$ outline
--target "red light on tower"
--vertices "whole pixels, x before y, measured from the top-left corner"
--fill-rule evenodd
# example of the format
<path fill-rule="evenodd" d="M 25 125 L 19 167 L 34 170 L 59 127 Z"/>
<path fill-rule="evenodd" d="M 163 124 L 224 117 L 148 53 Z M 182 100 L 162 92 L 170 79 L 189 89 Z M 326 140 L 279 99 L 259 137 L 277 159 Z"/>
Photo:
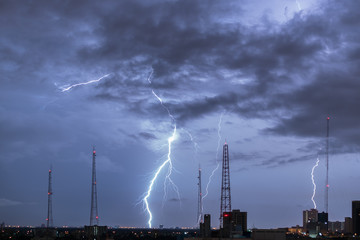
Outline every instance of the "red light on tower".
<path fill-rule="evenodd" d="M 97 219 L 100 217 L 96 216 L 96 220 Z"/>
<path fill-rule="evenodd" d="M 229 214 L 225 213 L 224 214 L 223 216 L 225 217 L 229 217 Z"/>
<path fill-rule="evenodd" d="M 94 149 L 93 154 L 96 154 L 96 151 Z"/>
<path fill-rule="evenodd" d="M 330 120 L 330 117 L 327 117 L 327 120 Z"/>
<path fill-rule="evenodd" d="M 329 188 L 329 184 L 327 184 L 326 187 Z"/>

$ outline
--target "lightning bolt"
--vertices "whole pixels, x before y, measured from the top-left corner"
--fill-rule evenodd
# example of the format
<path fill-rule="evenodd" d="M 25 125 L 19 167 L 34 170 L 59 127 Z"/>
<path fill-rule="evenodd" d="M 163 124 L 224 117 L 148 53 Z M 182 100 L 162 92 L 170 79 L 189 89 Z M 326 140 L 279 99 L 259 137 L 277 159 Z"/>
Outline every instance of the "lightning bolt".
<path fill-rule="evenodd" d="M 168 108 L 163 104 L 163 100 L 152 90 L 152 93 L 157 99 L 165 110 L 166 110 L 174 125 L 173 133 L 172 134 L 168 139 L 168 151 L 167 158 L 156 171 L 153 178 L 151 180 L 149 185 L 148 190 L 143 200 L 147 212 L 148 212 L 149 216 L 148 225 L 150 229 L 152 226 L 152 218 L 153 218 L 148 201 L 149 197 L 150 198 L 153 186 L 160 173 L 165 166 L 168 165 L 168 169 L 167 173 L 165 177 L 164 186 L 164 198 L 163 203 L 166 198 L 167 190 L 166 188 L 168 184 L 166 183 L 170 183 L 177 195 L 179 200 L 180 200 L 180 196 L 178 188 L 174 182 L 172 181 L 171 176 L 173 168 L 173 166 L 171 158 L 171 147 L 173 142 L 176 138 L 176 129 L 177 131 L 176 122 L 174 116 L 173 116 Z M 151 85 L 151 77 L 153 73 L 153 69 L 147 80 Z"/>
<path fill-rule="evenodd" d="M 151 78 L 153 74 L 153 67 L 152 70 L 150 74 L 147 79 L 147 80 L 151 85 L 152 81 L 151 83 Z"/>
<path fill-rule="evenodd" d="M 197 160 L 198 151 L 199 147 L 198 143 L 197 143 L 192 135 L 188 130 L 184 129 L 182 129 L 186 132 L 184 133 L 187 133 L 190 139 L 190 140 L 193 144 L 194 149 L 195 153 L 195 160 Z"/>
<path fill-rule="evenodd" d="M 208 189 L 214 174 L 217 170 L 219 168 L 220 162 L 218 160 L 218 155 L 220 146 L 221 136 L 221 127 L 222 119 L 224 115 L 225 111 L 224 113 L 223 111 L 219 119 L 218 126 L 218 141 L 216 155 L 216 161 L 217 165 L 213 170 L 209 178 L 206 188 L 206 193 L 203 197 L 202 199 L 205 199 L 207 196 L 209 192 Z"/>
<path fill-rule="evenodd" d="M 319 157 L 317 157 L 317 160 L 311 171 L 311 176 L 313 187 L 313 194 L 311 198 L 312 201 L 314 205 L 314 209 L 316 209 L 317 208 L 316 203 L 314 199 L 316 192 L 316 185 L 314 179 L 314 171 L 317 166 L 318 166 L 320 159 L 319 161 Z"/>
<path fill-rule="evenodd" d="M 172 165 L 171 158 L 171 145 L 174 140 L 175 140 L 176 136 L 176 127 L 175 125 L 172 136 L 168 138 L 168 153 L 167 158 L 157 170 L 154 176 L 150 182 L 150 184 L 146 195 L 143 200 L 144 204 L 149 215 L 148 225 L 150 229 L 152 226 L 151 221 L 152 223 L 152 213 L 149 206 L 148 199 L 150 197 L 153 186 L 158 176 L 163 168 L 168 164 L 169 164 L 169 171 L 166 177 L 167 177 L 168 180 L 170 177 Z"/>
<path fill-rule="evenodd" d="M 65 92 L 70 90 L 75 87 L 83 85 L 85 85 L 101 81 L 103 79 L 111 75 L 112 74 L 107 74 L 103 76 L 98 79 L 88 81 L 88 82 L 79 83 L 71 85 L 71 86 L 66 87 L 62 86 L 64 87 L 60 87 L 61 91 L 61 92 Z"/>
<path fill-rule="evenodd" d="M 298 0 L 296 0 L 296 3 L 299 10 L 300 12 L 302 10 L 301 6 Z"/>

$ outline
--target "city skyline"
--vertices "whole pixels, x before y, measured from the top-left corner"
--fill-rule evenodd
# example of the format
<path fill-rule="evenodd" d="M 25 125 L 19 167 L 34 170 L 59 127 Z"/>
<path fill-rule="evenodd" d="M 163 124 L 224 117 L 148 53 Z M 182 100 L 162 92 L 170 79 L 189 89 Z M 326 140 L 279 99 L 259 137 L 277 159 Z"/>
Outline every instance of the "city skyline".
<path fill-rule="evenodd" d="M 201 165 L 202 189 L 204 195 L 211 174 L 221 160 L 221 147 L 226 141 L 229 147 L 232 208 L 248 213 L 248 227 L 272 228 L 302 225 L 302 211 L 313 208 L 313 179 L 317 186 L 314 198 L 319 212 L 325 211 L 326 145 L 326 120 L 330 116 L 329 159 L 329 221 L 339 221 L 351 216 L 351 201 L 360 199 L 360 193 L 353 186 L 360 178 L 357 170 L 360 165 L 359 127 L 360 115 L 357 105 L 360 99 L 359 65 L 360 61 L 358 1 L 293 0 L 220 1 L 161 0 L 151 1 L 44 1 L 25 2 L 5 0 L 0 3 L 1 46 L 0 131 L 0 221 L 12 225 L 46 225 L 49 169 L 51 164 L 53 226 L 80 226 L 88 224 L 90 209 L 92 147 L 96 147 L 96 185 L 100 225 L 139 227 L 148 227 L 149 216 L 143 201 L 156 170 L 171 156 L 171 183 L 164 186 L 169 164 L 159 173 L 148 200 L 153 216 L 152 227 L 195 227 L 197 223 L 199 165 Z M 221 185 L 221 167 L 215 171 L 208 190 L 209 194 L 202 200 L 203 214 L 212 214 L 212 227 L 218 227 Z M 318 166 L 313 168 L 319 158 Z"/>

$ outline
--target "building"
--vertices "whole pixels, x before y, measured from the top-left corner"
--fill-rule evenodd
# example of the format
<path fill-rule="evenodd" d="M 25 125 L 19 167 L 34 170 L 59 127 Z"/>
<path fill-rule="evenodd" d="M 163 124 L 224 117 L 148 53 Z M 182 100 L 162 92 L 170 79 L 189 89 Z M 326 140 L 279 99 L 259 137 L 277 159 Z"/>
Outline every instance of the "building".
<path fill-rule="evenodd" d="M 92 226 L 84 226 L 84 228 L 86 235 L 89 239 L 100 240 L 104 240 L 106 239 L 107 227 L 108 226 L 100 226 L 94 225 Z"/>
<path fill-rule="evenodd" d="M 320 231 L 322 234 L 326 234 L 328 231 L 328 223 L 329 225 L 328 218 L 328 213 L 322 212 L 320 213 L 318 213 L 318 222 L 320 227 Z"/>
<path fill-rule="evenodd" d="M 234 210 L 231 212 L 224 212 L 223 215 L 223 227 L 221 230 L 221 236 L 223 237 L 227 237 L 238 238 L 244 236 L 244 235 L 247 231 L 247 212 L 242 212 L 239 210 Z"/>
<path fill-rule="evenodd" d="M 200 234 L 202 238 L 207 238 L 211 237 L 211 215 L 209 214 L 205 214 L 204 217 L 204 222 L 202 223 L 200 223 Z"/>
<path fill-rule="evenodd" d="M 353 233 L 359 235 L 360 233 L 360 201 L 352 201 L 352 221 Z"/>
<path fill-rule="evenodd" d="M 315 226 L 317 225 L 318 221 L 318 212 L 316 209 L 312 209 L 310 210 L 304 210 L 303 213 L 303 228 L 304 232 L 309 232 L 309 230 L 313 231 Z"/>
<path fill-rule="evenodd" d="M 247 212 L 240 212 L 240 210 L 233 210 L 232 213 L 232 235 L 233 237 L 238 236 L 243 236 L 246 231 L 247 233 Z"/>
<path fill-rule="evenodd" d="M 318 222 L 318 211 L 316 209 L 313 209 L 309 210 L 304 210 L 303 213 L 303 228 L 306 229 L 306 225 L 311 222 Z"/>
<path fill-rule="evenodd" d="M 348 217 L 345 217 L 344 229 L 344 233 L 352 233 L 353 229 L 352 224 L 352 218 Z"/>
<path fill-rule="evenodd" d="M 336 233 L 342 233 L 344 230 L 344 224 L 345 226 L 344 222 L 336 221 L 334 222 L 329 222 L 329 228 L 328 226 L 329 232 Z"/>

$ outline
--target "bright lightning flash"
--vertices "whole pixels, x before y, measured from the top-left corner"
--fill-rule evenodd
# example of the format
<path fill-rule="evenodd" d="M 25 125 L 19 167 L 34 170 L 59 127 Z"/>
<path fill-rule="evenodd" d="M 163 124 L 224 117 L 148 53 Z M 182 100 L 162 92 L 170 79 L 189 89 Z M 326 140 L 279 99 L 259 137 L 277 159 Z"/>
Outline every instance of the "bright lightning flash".
<path fill-rule="evenodd" d="M 220 162 L 219 160 L 218 162 L 218 155 L 220 146 L 221 136 L 221 125 L 223 116 L 225 112 L 223 112 L 220 117 L 218 124 L 218 141 L 216 155 L 216 161 L 217 165 L 212 172 L 209 178 L 206 188 L 206 192 L 202 199 L 205 199 L 207 196 L 209 192 L 208 191 L 209 186 L 211 182 L 212 178 L 214 174 L 217 170 L 219 168 Z"/>
<path fill-rule="evenodd" d="M 152 226 L 151 221 L 152 223 L 152 213 L 151 213 L 148 201 L 149 196 L 150 197 L 153 185 L 154 185 L 154 183 L 161 171 L 165 166 L 165 165 L 169 164 L 169 171 L 166 177 L 169 178 L 171 173 L 172 166 L 171 157 L 171 145 L 174 140 L 175 140 L 176 136 L 176 127 L 175 125 L 174 130 L 172 136 L 168 138 L 168 153 L 166 161 L 164 161 L 162 165 L 158 168 L 154 176 L 150 182 L 150 184 L 146 195 L 143 200 L 145 204 L 146 209 L 149 215 L 149 218 L 148 225 L 150 229 Z"/>
<path fill-rule="evenodd" d="M 152 213 L 149 205 L 148 200 L 151 195 L 152 188 L 162 169 L 168 164 L 168 171 L 165 177 L 164 186 L 164 201 L 166 198 L 166 187 L 168 182 L 172 185 L 174 191 L 177 193 L 178 199 L 180 199 L 180 195 L 177 187 L 170 177 L 172 173 L 173 167 L 172 161 L 171 158 L 171 147 L 172 143 L 176 138 L 176 122 L 174 116 L 171 114 L 169 109 L 163 104 L 163 100 L 152 90 L 152 94 L 157 98 L 165 110 L 166 110 L 174 125 L 173 133 L 171 137 L 168 138 L 168 151 L 167 158 L 157 170 L 149 185 L 148 190 L 143 200 L 147 212 L 148 212 L 149 216 L 148 225 L 150 229 L 152 226 Z M 153 73 L 153 69 L 147 80 L 151 85 L 151 77 Z"/>
<path fill-rule="evenodd" d="M 311 198 L 312 201 L 314 205 L 314 209 L 318 208 L 317 207 L 316 203 L 314 199 L 316 192 L 316 185 L 314 179 L 314 171 L 317 166 L 318 166 L 320 159 L 319 161 L 319 157 L 318 157 L 316 162 L 312 169 L 311 173 L 311 177 L 313 186 L 313 194 Z"/>
<path fill-rule="evenodd" d="M 89 82 L 86 82 L 74 84 L 68 87 L 61 87 L 61 92 L 65 92 L 70 90 L 75 87 L 83 85 L 85 85 L 93 83 L 98 82 L 107 77 L 111 75 L 109 74 L 107 74 L 103 76 L 98 79 L 87 81 Z"/>

